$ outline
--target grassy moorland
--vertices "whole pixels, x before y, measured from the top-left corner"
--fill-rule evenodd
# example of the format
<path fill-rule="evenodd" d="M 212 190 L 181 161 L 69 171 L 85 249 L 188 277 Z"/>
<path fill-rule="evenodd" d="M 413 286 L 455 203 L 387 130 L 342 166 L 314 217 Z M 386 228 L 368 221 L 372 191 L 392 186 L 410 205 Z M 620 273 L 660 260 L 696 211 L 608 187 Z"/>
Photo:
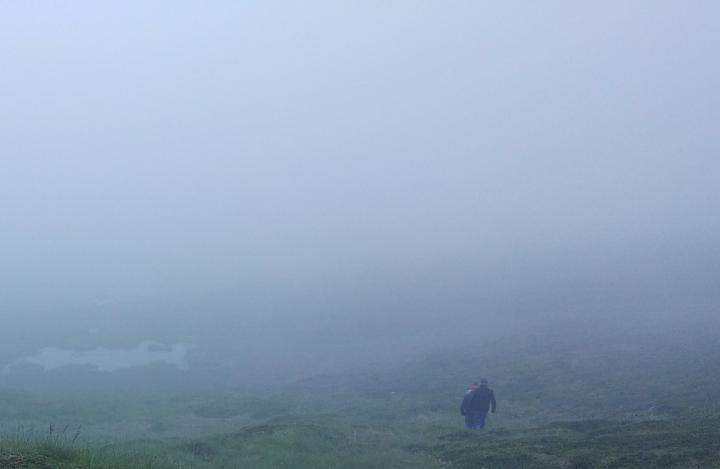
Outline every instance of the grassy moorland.
<path fill-rule="evenodd" d="M 616 334 L 578 338 L 560 334 L 499 341 L 480 346 L 435 353 L 400 367 L 371 369 L 315 377 L 262 390 L 167 395 L 91 393 L 86 396 L 34 396 L 7 392 L 0 396 L 0 414 L 4 435 L 0 443 L 0 468 L 389 468 L 448 467 L 471 468 L 720 468 L 720 376 L 714 372 L 720 364 L 720 354 L 713 331 L 680 333 L 666 334 Z M 498 413 L 492 416 L 487 431 L 473 432 L 462 429 L 457 407 L 467 380 L 480 375 L 489 377 L 499 399 Z"/>
<path fill-rule="evenodd" d="M 720 468 L 720 417 L 713 415 L 700 418 L 684 418 L 673 421 L 619 422 L 600 421 L 560 422 L 545 427 L 520 430 L 492 430 L 482 434 L 439 427 L 378 427 L 321 420 L 317 423 L 279 418 L 265 424 L 245 427 L 237 431 L 209 438 L 135 442 L 101 448 L 52 442 L 4 441 L 0 450 L 0 468 L 175 468 L 186 467 L 209 468 L 237 467 L 260 468 L 415 468 L 419 467 L 502 468 Z"/>

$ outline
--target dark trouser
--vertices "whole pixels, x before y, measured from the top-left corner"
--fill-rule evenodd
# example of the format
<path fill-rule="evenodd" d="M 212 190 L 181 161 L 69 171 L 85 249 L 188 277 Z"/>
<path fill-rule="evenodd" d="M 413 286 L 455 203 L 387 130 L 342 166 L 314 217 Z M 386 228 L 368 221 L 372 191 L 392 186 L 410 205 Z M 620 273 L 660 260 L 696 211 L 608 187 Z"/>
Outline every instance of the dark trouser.
<path fill-rule="evenodd" d="M 485 412 L 467 412 L 465 416 L 465 424 L 466 428 L 471 429 L 483 429 L 485 425 L 485 420 L 487 413 Z"/>

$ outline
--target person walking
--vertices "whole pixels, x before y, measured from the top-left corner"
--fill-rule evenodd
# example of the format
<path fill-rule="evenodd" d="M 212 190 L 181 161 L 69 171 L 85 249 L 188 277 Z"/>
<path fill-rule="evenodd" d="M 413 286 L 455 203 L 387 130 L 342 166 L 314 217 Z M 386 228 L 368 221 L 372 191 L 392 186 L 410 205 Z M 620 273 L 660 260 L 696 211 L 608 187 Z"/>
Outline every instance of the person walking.
<path fill-rule="evenodd" d="M 496 402 L 493 390 L 489 388 L 487 379 L 481 379 L 480 382 L 473 382 L 470 388 L 465 394 L 460 409 L 462 414 L 465 418 L 465 426 L 469 429 L 484 429 L 486 418 L 488 411 L 495 413 L 496 409 Z"/>

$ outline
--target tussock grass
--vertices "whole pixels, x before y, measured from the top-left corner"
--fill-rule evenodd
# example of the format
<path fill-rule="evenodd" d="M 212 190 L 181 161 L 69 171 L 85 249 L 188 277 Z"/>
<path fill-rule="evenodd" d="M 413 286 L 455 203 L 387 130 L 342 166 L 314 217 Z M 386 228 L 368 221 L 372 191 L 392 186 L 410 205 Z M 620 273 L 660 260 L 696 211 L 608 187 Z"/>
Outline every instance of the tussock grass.
<path fill-rule="evenodd" d="M 245 393 L 231 391 L 169 399 L 164 395 L 78 396 L 64 400 L 0 393 L 0 421 L 6 430 L 13 421 L 23 423 L 0 437 L 0 469 L 164 468 L 187 469 L 241 468 L 246 469 L 474 468 L 497 469 L 629 469 L 652 468 L 677 469 L 720 469 L 720 411 L 713 397 L 720 395 L 720 375 L 708 372 L 708 365 L 720 363 L 720 351 L 713 340 L 695 340 L 690 348 L 662 337 L 658 339 L 579 344 L 576 339 L 533 343 L 528 346 L 504 343 L 439 354 L 399 368 L 323 376 L 265 392 Z M 467 376 L 489 375 L 499 398 L 499 412 L 489 419 L 488 431 L 464 431 L 458 407 Z M 54 427 L 42 423 L 49 417 L 74 424 Z"/>

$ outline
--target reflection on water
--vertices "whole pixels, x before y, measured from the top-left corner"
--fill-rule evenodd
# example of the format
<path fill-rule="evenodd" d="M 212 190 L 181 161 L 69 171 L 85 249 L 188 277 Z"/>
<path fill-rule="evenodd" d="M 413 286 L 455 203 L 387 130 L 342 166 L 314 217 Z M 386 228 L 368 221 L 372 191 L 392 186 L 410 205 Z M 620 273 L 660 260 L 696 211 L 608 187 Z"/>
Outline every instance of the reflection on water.
<path fill-rule="evenodd" d="M 39 366 L 45 371 L 52 370 L 68 366 L 87 366 L 99 371 L 109 372 L 121 369 L 146 366 L 151 364 L 160 363 L 172 365 L 182 369 L 187 368 L 187 354 L 194 345 L 182 343 L 168 345 L 150 341 L 144 341 L 133 349 L 114 349 L 99 347 L 93 350 L 77 351 L 55 348 L 43 348 L 35 354 L 16 361 L 6 367 L 5 371 L 28 366 Z"/>

